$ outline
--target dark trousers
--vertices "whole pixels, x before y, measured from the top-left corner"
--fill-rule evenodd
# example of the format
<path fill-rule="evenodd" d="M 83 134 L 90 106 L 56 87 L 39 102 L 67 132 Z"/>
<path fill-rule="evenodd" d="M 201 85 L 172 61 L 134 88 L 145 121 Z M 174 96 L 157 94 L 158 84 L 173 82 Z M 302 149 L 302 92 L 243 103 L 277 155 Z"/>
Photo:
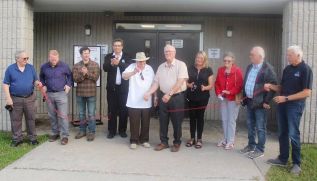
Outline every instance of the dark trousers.
<path fill-rule="evenodd" d="M 35 94 L 32 94 L 31 96 L 27 98 L 23 98 L 12 96 L 11 95 L 13 102 L 13 109 L 10 113 L 11 122 L 12 136 L 12 140 L 15 141 L 21 141 L 23 140 L 22 131 L 22 121 L 23 113 L 25 118 L 26 123 L 26 127 L 28 136 L 31 141 L 36 140 L 35 118 L 35 102 L 36 98 Z"/>
<path fill-rule="evenodd" d="M 149 142 L 149 135 L 150 115 L 150 108 L 143 108 L 145 109 L 139 108 L 128 108 L 130 123 L 130 133 L 131 131 L 130 143 L 141 143 Z"/>
<path fill-rule="evenodd" d="M 160 129 L 160 139 L 162 144 L 168 145 L 168 130 L 169 120 L 171 119 L 174 131 L 174 135 L 173 133 L 174 139 L 173 144 L 181 144 L 182 128 L 182 123 L 184 116 L 184 94 L 178 94 L 170 98 L 169 102 L 165 103 L 161 100 L 162 96 L 163 95 L 158 96 L 160 97 L 159 111 Z"/>
<path fill-rule="evenodd" d="M 113 134 L 117 134 L 117 128 L 120 134 L 121 133 L 126 132 L 127 128 L 127 124 L 128 110 L 126 106 L 126 103 L 128 94 L 126 93 L 122 93 L 120 90 L 120 86 L 115 86 L 117 87 L 113 90 L 107 89 L 108 112 L 108 129 L 109 133 Z M 119 130 L 118 127 L 117 118 L 119 115 Z"/>
<path fill-rule="evenodd" d="M 202 139 L 202 134 L 204 126 L 204 115 L 206 107 L 206 106 L 208 103 L 208 98 L 207 100 L 195 101 L 190 100 L 189 103 L 190 112 L 189 110 L 190 122 L 190 130 L 191 138 L 194 139 L 197 131 L 197 139 Z"/>
<path fill-rule="evenodd" d="M 247 116 L 248 136 L 248 141 L 249 139 L 248 145 L 262 152 L 264 152 L 265 145 L 266 139 L 266 131 L 267 117 L 267 113 L 265 109 L 261 108 L 250 108 L 248 105 L 247 110 Z M 258 143 L 256 143 L 256 134 L 258 137 Z"/>
<path fill-rule="evenodd" d="M 301 161 L 300 153 L 301 149 L 300 138 L 300 133 L 299 128 L 300 124 L 300 120 L 305 107 L 305 102 L 301 101 L 292 101 L 284 103 L 278 105 L 278 116 L 279 136 L 279 140 L 280 152 L 279 159 L 284 162 L 287 162 L 289 157 L 289 151 L 290 147 L 289 144 L 289 140 L 290 140 L 292 148 L 292 156 L 293 164 L 297 164 L 300 165 Z"/>

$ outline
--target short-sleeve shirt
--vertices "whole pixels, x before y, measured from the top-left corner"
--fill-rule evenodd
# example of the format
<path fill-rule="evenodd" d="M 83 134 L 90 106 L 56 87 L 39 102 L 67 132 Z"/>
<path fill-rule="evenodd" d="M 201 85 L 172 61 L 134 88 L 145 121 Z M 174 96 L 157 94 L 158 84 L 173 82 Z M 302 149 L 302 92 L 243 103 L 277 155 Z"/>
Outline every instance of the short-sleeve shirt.
<path fill-rule="evenodd" d="M 187 96 L 189 100 L 199 101 L 202 100 L 208 100 L 210 96 L 210 95 L 209 91 L 201 91 L 201 85 L 208 86 L 209 82 L 208 83 L 208 78 L 213 75 L 213 72 L 211 68 L 210 67 L 201 69 L 198 73 L 198 69 L 194 66 L 192 66 L 188 69 L 189 77 L 188 82 L 190 83 L 194 82 L 194 84 L 193 88 L 188 88 L 187 91 Z"/>
<path fill-rule="evenodd" d="M 145 69 L 140 72 L 130 77 L 129 82 L 129 89 L 127 101 L 126 106 L 132 108 L 150 108 L 152 105 L 152 101 L 151 97 L 147 102 L 143 98 L 145 93 L 148 91 L 152 84 L 154 77 L 154 72 L 151 66 L 147 65 L 145 65 Z M 123 73 L 132 72 L 133 72 L 136 66 L 136 62 L 128 66 Z"/>
<path fill-rule="evenodd" d="M 189 79 L 188 78 L 188 72 L 186 64 L 180 60 L 174 59 L 172 63 L 170 65 L 165 62 L 161 64 L 158 68 L 154 81 L 158 83 L 161 91 L 165 94 L 168 94 L 176 83 L 179 78 Z M 186 82 L 185 80 L 183 84 L 178 91 L 174 92 L 174 94 L 177 93 L 182 92 L 186 90 Z"/>
<path fill-rule="evenodd" d="M 281 83 L 281 95 L 286 96 L 290 95 L 295 94 L 304 90 L 305 89 L 312 89 L 313 74 L 311 69 L 303 60 L 302 62 L 295 66 L 291 65 L 288 65 L 283 71 L 283 73 Z M 305 99 L 301 100 L 304 101 Z"/>
<path fill-rule="evenodd" d="M 17 63 L 13 63 L 15 64 L 12 64 L 6 69 L 4 78 L 3 83 L 9 85 L 9 90 L 11 95 L 18 96 L 27 96 L 33 93 L 34 89 L 34 82 L 39 79 L 38 78 L 34 67 L 30 64 L 26 64 L 23 72 L 19 69 Z"/>

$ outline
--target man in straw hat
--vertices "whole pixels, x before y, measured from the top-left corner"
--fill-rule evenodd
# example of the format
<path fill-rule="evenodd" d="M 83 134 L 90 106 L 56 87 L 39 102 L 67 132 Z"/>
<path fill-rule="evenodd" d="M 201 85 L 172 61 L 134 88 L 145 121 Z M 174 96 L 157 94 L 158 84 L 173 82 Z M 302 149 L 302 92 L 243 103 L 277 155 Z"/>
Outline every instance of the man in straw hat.
<path fill-rule="evenodd" d="M 150 110 L 152 106 L 152 99 L 144 100 L 143 96 L 147 90 L 151 87 L 154 77 L 154 72 L 151 66 L 147 65 L 146 62 L 150 57 L 146 57 L 144 52 L 138 52 L 135 59 L 136 63 L 129 65 L 123 73 L 122 76 L 124 80 L 129 80 L 129 89 L 127 101 L 128 112 L 130 120 L 130 129 L 131 133 L 130 142 L 131 143 L 130 148 L 135 149 L 137 148 L 137 144 L 142 144 L 146 148 L 150 148 L 149 139 Z M 140 128 L 140 119 L 141 121 L 141 131 Z"/>

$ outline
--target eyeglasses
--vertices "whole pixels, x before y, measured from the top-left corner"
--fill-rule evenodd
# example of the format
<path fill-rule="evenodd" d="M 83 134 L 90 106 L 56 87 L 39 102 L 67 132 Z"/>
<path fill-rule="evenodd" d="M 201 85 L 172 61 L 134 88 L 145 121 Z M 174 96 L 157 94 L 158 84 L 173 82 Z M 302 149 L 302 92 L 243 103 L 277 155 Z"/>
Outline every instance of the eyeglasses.
<path fill-rule="evenodd" d="M 23 57 L 25 58 L 21 58 L 24 60 L 29 60 L 29 57 Z"/>
<path fill-rule="evenodd" d="M 142 71 L 140 74 L 141 80 L 144 80 L 144 75 L 143 77 Z"/>

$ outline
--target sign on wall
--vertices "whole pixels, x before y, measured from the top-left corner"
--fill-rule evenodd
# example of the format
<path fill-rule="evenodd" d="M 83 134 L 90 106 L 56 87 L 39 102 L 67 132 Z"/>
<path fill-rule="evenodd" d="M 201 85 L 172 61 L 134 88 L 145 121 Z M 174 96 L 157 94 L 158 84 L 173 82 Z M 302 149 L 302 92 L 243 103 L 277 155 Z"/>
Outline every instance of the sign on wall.
<path fill-rule="evenodd" d="M 99 46 L 88 46 L 88 47 L 90 50 L 90 58 L 93 62 L 94 61 L 99 64 L 99 67 L 101 67 L 101 47 Z M 80 54 L 79 50 L 84 46 L 76 45 L 74 47 L 74 53 L 73 51 L 74 58 L 73 63 L 75 64 L 81 61 L 82 60 Z M 100 76 L 97 82 L 97 86 L 99 87 L 100 85 Z M 75 88 L 77 85 L 75 82 L 74 84 Z"/>
<path fill-rule="evenodd" d="M 211 59 L 219 59 L 220 57 L 220 49 L 218 48 L 209 48 L 208 51 L 208 58 Z"/>

